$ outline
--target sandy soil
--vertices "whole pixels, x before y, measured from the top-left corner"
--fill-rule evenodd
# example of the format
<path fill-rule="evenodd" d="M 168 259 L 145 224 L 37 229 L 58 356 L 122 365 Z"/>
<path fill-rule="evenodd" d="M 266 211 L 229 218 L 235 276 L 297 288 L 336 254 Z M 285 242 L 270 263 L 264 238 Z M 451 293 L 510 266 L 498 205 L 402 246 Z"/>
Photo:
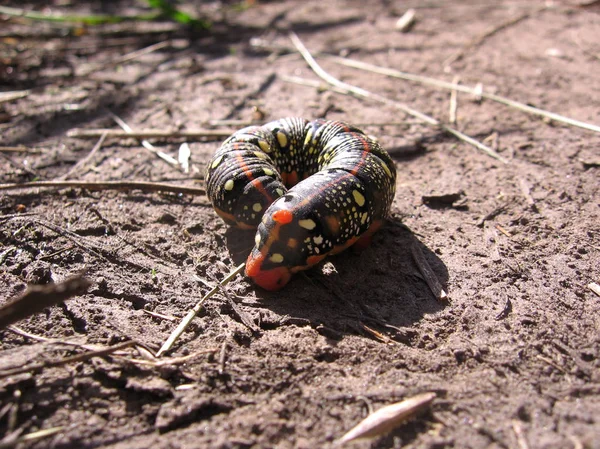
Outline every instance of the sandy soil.
<path fill-rule="evenodd" d="M 580 7 L 574 2 L 518 2 L 432 1 L 428 2 L 288 1 L 245 4 L 198 2 L 198 9 L 215 24 L 209 31 L 194 32 L 171 22 L 126 23 L 83 28 L 3 17 L 0 32 L 0 90 L 30 90 L 26 97 L 0 103 L 0 145 L 26 149 L 0 152 L 0 183 L 37 180 L 148 181 L 201 188 L 205 164 L 220 143 L 204 138 L 149 139 L 157 148 L 174 157 L 185 140 L 193 153 L 188 175 L 145 150 L 135 138 L 109 138 L 88 158 L 98 139 L 69 138 L 72 128 L 116 128 L 112 112 L 136 129 L 183 131 L 221 124 L 232 130 L 253 119 L 267 121 L 287 116 L 339 119 L 362 126 L 388 149 L 397 163 L 398 181 L 393 216 L 366 251 L 342 253 L 294 280 L 280 293 L 262 292 L 240 276 L 209 301 L 160 366 L 137 364 L 150 356 L 141 349 L 128 348 L 117 354 L 6 376 L 6 370 L 36 362 L 46 363 L 88 351 L 81 344 L 105 347 L 132 339 L 156 351 L 194 303 L 247 256 L 253 234 L 227 229 L 203 195 L 67 188 L 10 190 L 0 192 L 0 282 L 2 303 L 22 292 L 28 284 L 48 284 L 85 270 L 93 284 L 86 293 L 16 323 L 20 329 L 48 341 L 0 330 L 0 434 L 4 443 L 33 448 L 101 447 L 120 448 L 327 448 L 372 410 L 428 390 L 438 394 L 429 411 L 385 436 L 349 445 L 358 448 L 600 448 L 600 299 L 587 285 L 600 282 L 599 193 L 600 135 L 466 95 L 458 95 L 456 128 L 498 150 L 505 164 L 389 106 L 288 82 L 285 75 L 318 80 L 298 53 L 252 47 L 251 38 L 293 49 L 287 34 L 293 29 L 313 53 L 323 52 L 471 86 L 481 82 L 487 91 L 600 126 L 600 18 L 598 6 Z M 450 91 L 344 67 L 319 58 L 330 74 L 448 122 Z M 450 296 L 448 301 L 436 300 L 410 253 L 417 243 Z M 395 30 L 396 20 L 412 5 L 419 19 L 409 33 Z M 52 12 L 89 13 L 86 2 L 58 2 Z M 142 2 L 113 2 L 108 13 L 139 13 Z M 57 433 L 19 444 L 18 437 L 57 427 Z M 122 56 L 160 42 L 168 43 L 127 60 Z M 451 201 L 427 201 L 427 197 L 460 194 Z M 41 2 L 27 2 L 27 6 L 42 11 Z M 171 359 L 196 354 L 184 363 Z"/>

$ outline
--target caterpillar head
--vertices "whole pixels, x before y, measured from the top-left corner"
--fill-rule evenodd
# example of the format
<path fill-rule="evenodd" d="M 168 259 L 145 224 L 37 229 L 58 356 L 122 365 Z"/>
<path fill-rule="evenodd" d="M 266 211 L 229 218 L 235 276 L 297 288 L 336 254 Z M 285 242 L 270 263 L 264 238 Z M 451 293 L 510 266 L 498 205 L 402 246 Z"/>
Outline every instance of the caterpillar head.
<path fill-rule="evenodd" d="M 303 210 L 296 205 L 293 196 L 288 194 L 274 202 L 265 213 L 256 233 L 255 244 L 246 263 L 246 275 L 252 279 L 255 283 L 267 290 L 278 290 L 287 284 L 295 272 L 309 268 L 323 259 L 324 255 L 318 255 L 323 251 L 314 244 L 314 236 L 318 226 L 317 221 L 310 218 L 312 211 Z M 317 238 L 317 242 L 322 243 L 322 241 Z"/>

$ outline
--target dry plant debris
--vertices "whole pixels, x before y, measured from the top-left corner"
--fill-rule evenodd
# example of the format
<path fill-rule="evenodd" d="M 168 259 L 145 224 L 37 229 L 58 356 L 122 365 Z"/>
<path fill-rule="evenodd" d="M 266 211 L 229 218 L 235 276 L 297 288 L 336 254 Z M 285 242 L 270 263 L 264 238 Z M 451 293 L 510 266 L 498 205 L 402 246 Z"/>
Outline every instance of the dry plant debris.
<path fill-rule="evenodd" d="M 371 438 L 383 435 L 410 419 L 415 417 L 419 413 L 428 408 L 436 397 L 436 393 L 423 393 L 409 398 L 397 403 L 386 406 L 372 413 L 366 418 L 350 430 L 339 439 L 340 444 L 346 443 L 358 439 Z"/>

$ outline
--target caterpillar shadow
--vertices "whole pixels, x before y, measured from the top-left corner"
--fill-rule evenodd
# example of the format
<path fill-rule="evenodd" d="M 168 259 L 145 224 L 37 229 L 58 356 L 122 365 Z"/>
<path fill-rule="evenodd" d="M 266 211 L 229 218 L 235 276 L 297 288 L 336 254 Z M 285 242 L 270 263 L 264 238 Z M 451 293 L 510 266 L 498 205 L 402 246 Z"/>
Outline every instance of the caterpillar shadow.
<path fill-rule="evenodd" d="M 331 338 L 340 337 L 348 333 L 357 333 L 373 336 L 376 332 L 383 333 L 397 340 L 409 342 L 417 333 L 411 327 L 426 315 L 442 310 L 446 304 L 435 298 L 414 261 L 411 250 L 412 245 L 418 246 L 444 288 L 448 280 L 448 271 L 443 262 L 406 227 L 396 220 L 390 219 L 386 224 L 373 238 L 372 245 L 361 251 L 349 250 L 328 259 L 310 270 L 296 275 L 285 288 L 277 292 L 269 292 L 254 286 L 258 302 L 253 307 L 263 308 L 282 316 L 280 323 L 263 325 L 262 327 L 277 327 L 288 322 L 309 324 Z M 226 232 L 227 246 L 233 260 L 237 263 L 243 262 L 253 244 L 254 233 L 231 229 Z"/>

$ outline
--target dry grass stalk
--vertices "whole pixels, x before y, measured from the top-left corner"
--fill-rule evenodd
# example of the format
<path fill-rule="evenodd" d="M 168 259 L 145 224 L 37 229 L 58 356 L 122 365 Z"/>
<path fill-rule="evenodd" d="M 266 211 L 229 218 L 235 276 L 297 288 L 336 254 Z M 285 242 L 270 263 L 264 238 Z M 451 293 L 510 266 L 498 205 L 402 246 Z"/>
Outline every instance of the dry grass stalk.
<path fill-rule="evenodd" d="M 291 33 L 290 37 L 297 49 L 302 55 L 306 61 L 316 74 L 330 84 L 342 90 L 345 94 L 349 94 L 375 101 L 399 109 L 405 113 L 417 118 L 430 126 L 441 129 L 453 135 L 459 139 L 479 149 L 494 158 L 504 163 L 509 162 L 491 148 L 457 130 L 446 125 L 434 118 L 418 111 L 402 103 L 387 98 L 341 81 L 329 74 L 320 67 L 295 33 Z"/>
<path fill-rule="evenodd" d="M 151 143 L 146 140 L 141 141 L 142 146 L 152 153 L 165 161 L 171 165 L 178 167 L 179 165 L 178 161 L 169 155 L 161 151 L 154 147 Z M 127 132 L 127 134 L 131 134 L 134 132 L 132 128 L 119 117 L 111 112 L 110 114 L 117 124 Z"/>
<path fill-rule="evenodd" d="M 33 285 L 28 287 L 23 294 L 9 301 L 0 307 L 0 329 L 41 311 L 45 308 L 53 305 L 61 303 L 74 296 L 84 293 L 92 283 L 86 279 L 81 275 L 77 275 L 55 284 L 39 285 Z"/>
<path fill-rule="evenodd" d="M 592 282 L 587 285 L 587 286 L 590 290 L 600 297 L 600 285 L 594 282 Z"/>
<path fill-rule="evenodd" d="M 173 316 L 169 315 L 166 315 L 148 310 L 144 309 L 141 311 L 153 317 L 163 320 L 171 321 L 172 322 L 177 320 L 177 318 Z"/>
<path fill-rule="evenodd" d="M 600 133 L 600 126 L 577 120 L 548 111 L 541 109 L 494 94 L 481 91 L 466 86 L 443 81 L 434 78 L 421 76 L 354 60 L 335 56 L 326 56 L 327 59 L 342 65 L 388 76 L 434 86 L 442 89 L 454 90 L 494 101 L 525 112 L 577 127 L 593 131 Z"/>
<path fill-rule="evenodd" d="M 177 186 L 172 184 L 148 182 L 124 181 L 110 181 L 98 182 L 76 181 L 33 181 L 35 182 L 19 183 L 0 184 L 0 191 L 5 190 L 14 190 L 32 188 L 81 188 L 91 190 L 128 190 L 135 189 L 152 192 L 169 192 L 196 195 L 205 195 L 205 189 L 181 186 Z"/>
<path fill-rule="evenodd" d="M 12 101 L 18 99 L 23 98 L 29 95 L 31 91 L 27 90 L 22 90 L 20 91 L 1 92 L 0 95 L 0 104 L 6 102 Z"/>
<path fill-rule="evenodd" d="M 36 362 L 20 367 L 0 371 L 0 379 L 32 371 L 37 371 L 52 367 L 57 367 L 88 360 L 95 357 L 102 357 L 135 345 L 136 342 L 131 340 L 95 351 L 92 351 L 61 359 L 52 361 Z"/>
<path fill-rule="evenodd" d="M 520 449 L 529 449 L 529 446 L 524 432 L 523 427 L 521 422 L 517 420 L 512 420 L 511 422 L 513 430 L 516 436 L 519 448 Z"/>
<path fill-rule="evenodd" d="M 18 153 L 39 154 L 43 152 L 39 149 L 29 148 L 25 146 L 0 146 L 0 152 L 13 153 Z"/>
<path fill-rule="evenodd" d="M 171 334 L 157 353 L 155 357 L 159 357 L 166 352 L 170 350 L 172 346 L 182 333 L 184 332 L 201 309 L 204 302 L 211 297 L 223 286 L 230 282 L 238 274 L 244 269 L 246 263 L 242 263 L 231 272 L 218 284 L 207 293 L 188 313 L 182 320 L 175 330 Z"/>
<path fill-rule="evenodd" d="M 59 178 L 60 180 L 64 180 L 68 178 L 75 172 L 86 165 L 94 156 L 102 146 L 108 134 L 103 133 L 98 140 L 88 155 L 84 158 L 80 160 L 64 175 Z"/>
<path fill-rule="evenodd" d="M 450 102 L 449 123 L 456 125 L 457 121 L 457 117 L 458 99 L 457 101 L 458 94 L 456 88 L 451 91 Z M 458 84 L 460 78 L 456 75 L 453 80 L 453 84 Z"/>
<path fill-rule="evenodd" d="M 411 253 L 416 264 L 433 294 L 439 300 L 446 300 L 448 295 L 447 294 L 434 272 L 425 258 L 423 253 L 415 238 L 415 240 L 411 246 Z"/>
<path fill-rule="evenodd" d="M 208 350 L 200 350 L 186 356 L 172 358 L 168 358 L 160 360 L 148 360 L 119 357 L 119 359 L 132 364 L 139 365 L 154 367 L 173 366 L 183 364 L 188 362 L 202 355 L 214 353 L 218 351 L 214 349 L 210 349 Z"/>
<path fill-rule="evenodd" d="M 112 129 L 82 129 L 77 128 L 70 130 L 67 134 L 68 137 L 85 139 L 90 138 L 98 138 L 104 134 L 108 137 L 115 138 L 140 138 L 144 139 L 151 138 L 204 138 L 212 140 L 222 139 L 228 137 L 236 131 L 234 130 L 193 129 L 187 130 L 159 130 L 161 129 L 138 130 L 130 132 Z"/>
<path fill-rule="evenodd" d="M 339 441 L 339 443 L 346 443 L 357 439 L 370 438 L 385 434 L 414 416 L 429 406 L 436 397 L 436 393 L 430 392 L 417 395 L 400 402 L 382 408 L 374 412 L 345 434 Z"/>

